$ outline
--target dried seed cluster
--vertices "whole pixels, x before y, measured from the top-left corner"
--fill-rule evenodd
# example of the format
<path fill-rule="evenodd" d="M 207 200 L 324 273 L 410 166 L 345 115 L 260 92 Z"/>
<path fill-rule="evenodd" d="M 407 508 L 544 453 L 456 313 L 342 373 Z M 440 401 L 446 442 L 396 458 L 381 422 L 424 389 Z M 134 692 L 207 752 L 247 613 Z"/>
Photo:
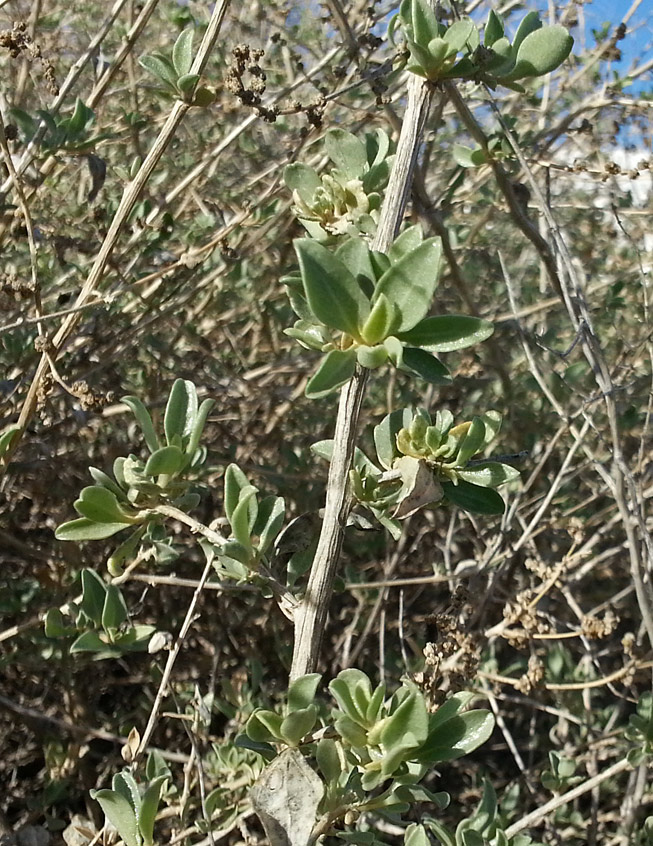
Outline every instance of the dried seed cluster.
<path fill-rule="evenodd" d="M 14 22 L 12 30 L 5 30 L 0 32 L 0 47 L 8 50 L 11 57 L 15 59 L 22 55 L 40 62 L 44 78 L 48 92 L 55 97 L 59 92 L 59 87 L 57 83 L 53 66 L 50 60 L 44 57 L 40 45 L 32 39 L 27 30 L 27 25 L 24 21 Z"/>
<path fill-rule="evenodd" d="M 427 623 L 437 631 L 436 641 L 427 643 L 423 650 L 425 665 L 423 670 L 412 677 L 424 694 L 429 708 L 435 712 L 445 699 L 445 692 L 454 692 L 465 689 L 476 677 L 480 662 L 481 649 L 477 635 L 464 631 L 460 618 L 465 604 L 469 598 L 468 590 L 461 586 L 454 593 L 450 606 L 444 613 L 438 613 L 428 616 Z M 456 655 L 455 667 L 445 666 L 446 661 Z"/>

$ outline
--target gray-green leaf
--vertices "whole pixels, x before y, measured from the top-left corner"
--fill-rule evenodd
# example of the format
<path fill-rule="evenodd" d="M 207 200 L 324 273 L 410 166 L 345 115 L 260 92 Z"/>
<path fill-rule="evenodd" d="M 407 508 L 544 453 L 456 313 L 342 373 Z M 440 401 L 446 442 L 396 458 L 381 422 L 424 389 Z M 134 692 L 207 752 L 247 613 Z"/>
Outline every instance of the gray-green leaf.
<path fill-rule="evenodd" d="M 387 270 L 379 280 L 375 289 L 374 300 L 383 293 L 399 312 L 399 319 L 396 324 L 396 332 L 405 332 L 411 329 L 425 317 L 431 304 L 438 281 L 441 261 L 441 243 L 439 239 L 433 238 L 427 240 L 401 258 Z"/>

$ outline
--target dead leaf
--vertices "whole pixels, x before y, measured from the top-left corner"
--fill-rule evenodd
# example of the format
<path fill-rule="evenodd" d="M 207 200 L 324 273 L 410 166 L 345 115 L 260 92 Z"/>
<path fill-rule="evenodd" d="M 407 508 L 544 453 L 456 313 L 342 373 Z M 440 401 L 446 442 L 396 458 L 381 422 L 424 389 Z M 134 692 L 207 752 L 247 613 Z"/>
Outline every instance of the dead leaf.
<path fill-rule="evenodd" d="M 400 471 L 403 484 L 399 496 L 398 504 L 392 516 L 396 519 L 405 519 L 421 508 L 433 502 L 439 501 L 443 496 L 442 486 L 435 480 L 433 471 L 425 461 L 408 456 L 404 456 L 393 463 L 393 468 Z"/>
<path fill-rule="evenodd" d="M 250 792 L 253 807 L 262 823 L 271 846 L 307 846 L 311 833 L 316 821 L 316 812 L 324 791 L 324 786 L 318 775 L 312 770 L 299 750 L 290 748 L 283 751 L 263 772 Z"/>

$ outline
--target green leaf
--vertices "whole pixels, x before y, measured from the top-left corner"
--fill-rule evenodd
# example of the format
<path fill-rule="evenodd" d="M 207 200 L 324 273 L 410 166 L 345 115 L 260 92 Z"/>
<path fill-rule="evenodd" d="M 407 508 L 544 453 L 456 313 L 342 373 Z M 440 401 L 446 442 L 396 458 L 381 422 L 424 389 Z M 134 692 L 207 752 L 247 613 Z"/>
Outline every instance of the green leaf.
<path fill-rule="evenodd" d="M 138 826 L 143 839 L 144 846 L 152 846 L 153 842 L 153 833 L 154 825 L 162 791 L 164 785 L 168 779 L 168 775 L 163 775 L 157 777 L 149 784 L 142 797 L 140 811 L 138 815 Z"/>
<path fill-rule="evenodd" d="M 73 114 L 69 120 L 67 126 L 67 132 L 69 136 L 78 136 L 85 130 L 86 126 L 92 122 L 95 116 L 94 111 L 86 106 L 81 99 L 77 98 Z"/>
<path fill-rule="evenodd" d="M 127 846 L 142 846 L 135 812 L 125 797 L 111 790 L 90 790 L 91 798 L 98 801 L 106 817 L 115 828 Z"/>
<path fill-rule="evenodd" d="M 192 91 L 199 80 L 200 76 L 199 74 L 186 74 L 177 79 L 177 89 L 183 94 L 188 95 Z"/>
<path fill-rule="evenodd" d="M 252 530 L 252 534 L 259 537 L 259 541 L 257 547 L 260 553 L 265 553 L 277 536 L 282 527 L 285 516 L 285 503 L 283 498 L 271 496 L 263 499 L 259 505 L 257 520 Z"/>
<path fill-rule="evenodd" d="M 383 343 L 372 347 L 363 345 L 356 347 L 356 357 L 359 364 L 363 367 L 373 370 L 378 368 L 388 361 L 388 352 Z"/>
<path fill-rule="evenodd" d="M 447 56 L 452 56 L 463 50 L 467 47 L 473 49 L 477 46 L 478 36 L 476 28 L 473 22 L 470 18 L 460 18 L 449 26 L 443 37 L 448 46 Z"/>
<path fill-rule="evenodd" d="M 490 515 L 497 515 L 505 512 L 505 504 L 500 495 L 491 489 L 477 486 L 461 479 L 456 486 L 453 482 L 441 482 L 446 499 L 450 502 L 469 512 Z"/>
<path fill-rule="evenodd" d="M 172 475 L 178 472 L 184 468 L 188 461 L 187 457 L 184 453 L 178 446 L 170 445 L 161 448 L 152 453 L 147 462 L 144 470 L 145 474 L 150 476 L 167 475 Z"/>
<path fill-rule="evenodd" d="M 460 714 L 456 714 L 449 719 L 441 720 L 433 726 L 432 717 L 430 724 L 428 738 L 420 749 L 416 758 L 419 762 L 430 765 L 443 761 L 456 759 L 473 751 L 488 740 L 493 731 L 495 722 L 492 713 L 483 709 L 477 709 Z"/>
<path fill-rule="evenodd" d="M 107 559 L 107 568 L 110 574 L 115 577 L 121 575 L 122 571 L 121 567 L 122 563 L 132 556 L 139 545 L 144 534 L 147 528 L 147 524 L 143 524 L 128 536 L 113 552 Z"/>
<path fill-rule="evenodd" d="M 472 168 L 476 166 L 472 158 L 474 151 L 474 149 L 458 143 L 454 143 L 452 147 L 452 154 L 455 162 L 462 167 L 467 168 Z"/>
<path fill-rule="evenodd" d="M 178 37 L 173 48 L 172 55 L 173 65 L 178 77 L 189 74 L 192 65 L 193 57 L 193 51 L 194 29 L 190 27 L 183 30 Z"/>
<path fill-rule="evenodd" d="M 456 461 L 458 466 L 464 467 L 467 463 L 481 448 L 484 442 L 485 436 L 485 424 L 481 417 L 474 417 L 462 441 L 459 446 Z"/>
<path fill-rule="evenodd" d="M 84 614 L 98 626 L 101 624 L 102 614 L 105 602 L 107 586 L 97 573 L 89 569 L 83 569 L 81 575 L 82 598 L 80 607 Z"/>
<path fill-rule="evenodd" d="M 135 396 L 126 396 L 122 398 L 122 402 L 128 406 L 134 415 L 141 429 L 148 448 L 152 453 L 160 447 L 160 442 L 155 432 L 151 417 L 149 413 L 139 398 Z M 114 469 L 114 475 L 118 477 Z"/>
<path fill-rule="evenodd" d="M 394 160 L 394 156 L 390 156 L 387 160 L 381 162 L 371 167 L 369 171 L 363 175 L 362 180 L 363 189 L 368 196 L 369 200 L 372 192 L 380 191 L 386 186 L 389 178 L 391 164 Z"/>
<path fill-rule="evenodd" d="M 120 648 L 121 651 L 141 651 L 146 648 L 152 636 L 156 631 L 156 627 L 151 625 L 136 625 L 128 629 L 115 638 L 114 645 Z"/>
<path fill-rule="evenodd" d="M 401 703 L 397 709 L 386 721 L 380 736 L 383 746 L 390 751 L 395 747 L 401 747 L 403 751 L 408 748 L 415 748 L 422 745 L 428 736 L 428 716 L 424 698 L 416 687 L 409 694 Z"/>
<path fill-rule="evenodd" d="M 110 645 L 101 640 L 99 634 L 95 631 L 91 630 L 83 633 L 74 641 L 70 648 L 70 653 L 73 654 L 81 652 L 102 652 L 111 649 Z"/>
<path fill-rule="evenodd" d="M 388 254 L 391 264 L 395 263 L 403 257 L 417 248 L 422 243 L 423 239 L 422 229 L 420 225 L 415 225 L 407 228 L 396 238 L 390 248 Z"/>
<path fill-rule="evenodd" d="M 359 472 L 374 476 L 381 475 L 379 470 L 360 448 L 355 447 L 354 452 L 353 465 Z M 332 461 L 333 451 L 333 439 L 327 439 L 312 444 L 310 448 L 315 455 L 328 461 Z"/>
<path fill-rule="evenodd" d="M 441 822 L 430 817 L 423 817 L 422 820 L 428 829 L 435 834 L 440 842 L 441 846 L 457 846 L 456 841 L 453 835 Z"/>
<path fill-rule="evenodd" d="M 255 499 L 258 490 L 254 486 L 249 486 L 241 490 L 238 504 L 234 510 L 230 521 L 234 538 L 251 554 L 252 550 L 251 537 L 252 526 L 255 521 L 258 510 Z M 255 507 L 255 511 L 252 510 L 252 504 Z"/>
<path fill-rule="evenodd" d="M 106 632 L 110 629 L 117 629 L 128 617 L 128 611 L 122 593 L 116 585 L 110 584 L 106 586 L 106 592 L 101 622 Z"/>
<path fill-rule="evenodd" d="M 379 719 L 385 696 L 385 684 L 381 683 L 377 687 L 368 702 L 365 713 L 365 718 L 368 724 L 372 725 Z"/>
<path fill-rule="evenodd" d="M 435 37 L 440 34 L 440 28 L 436 17 L 429 3 L 425 0 L 413 0 L 409 6 L 410 11 L 409 25 L 415 40 L 422 44 L 426 44 Z M 402 15 L 403 17 L 404 8 L 402 4 Z"/>
<path fill-rule="evenodd" d="M 434 384 L 443 385 L 451 384 L 452 380 L 451 376 L 447 368 L 434 356 L 431 353 L 424 350 L 412 347 L 405 347 L 403 351 L 403 361 L 401 369 L 411 371 L 427 381 Z"/>
<path fill-rule="evenodd" d="M 298 746 L 302 740 L 313 728 L 317 719 L 317 708 L 313 703 L 307 707 L 302 709 L 296 710 L 286 716 L 283 720 L 280 727 L 280 734 L 289 746 Z"/>
<path fill-rule="evenodd" d="M 70 633 L 69 627 L 66 626 L 62 612 L 57 608 L 52 608 L 47 611 L 44 620 L 44 629 L 46 637 L 51 638 L 57 638 L 64 637 Z"/>
<path fill-rule="evenodd" d="M 510 465 L 497 462 L 488 461 L 468 468 L 456 471 L 458 476 L 462 479 L 474 485 L 483 487 L 496 488 L 508 482 L 514 481 L 519 478 L 520 474 L 518 470 Z"/>
<path fill-rule="evenodd" d="M 363 280 L 368 284 L 370 297 L 371 296 L 376 277 L 373 255 L 365 241 L 359 237 L 350 237 L 337 247 L 334 254 L 347 268 L 351 274 L 359 283 Z"/>
<path fill-rule="evenodd" d="M 139 58 L 139 64 L 161 82 L 169 88 L 176 92 L 176 84 L 178 76 L 171 62 L 165 57 L 158 55 L 146 55 Z"/>
<path fill-rule="evenodd" d="M 361 335 L 366 344 L 372 346 L 382 341 L 389 335 L 393 334 L 397 327 L 397 308 L 390 302 L 385 294 L 381 293 L 377 298 L 371 311 L 367 319 L 361 329 Z"/>
<path fill-rule="evenodd" d="M 513 51 L 516 53 L 522 43 L 528 35 L 542 28 L 542 23 L 536 10 L 527 13 L 520 23 L 512 43 Z"/>
<path fill-rule="evenodd" d="M 356 351 L 354 347 L 346 351 L 334 350 L 328 353 L 322 360 L 318 369 L 306 386 L 305 393 L 308 398 L 319 398 L 325 396 L 339 388 L 351 379 L 355 372 L 356 360 Z"/>
<path fill-rule="evenodd" d="M 400 333 L 398 337 L 404 342 L 413 346 L 423 348 L 433 352 L 449 352 L 468 347 L 485 340 L 492 335 L 494 328 L 493 324 L 488 321 L 474 317 L 462 315 L 448 315 L 442 316 L 427 317 L 407 332 Z"/>
<path fill-rule="evenodd" d="M 390 145 L 390 139 L 386 132 L 381 128 L 377 128 L 372 132 L 366 133 L 364 140 L 366 151 L 366 158 L 370 168 L 372 168 L 382 163 L 385 159 L 389 151 Z"/>
<path fill-rule="evenodd" d="M 318 767 L 324 778 L 327 784 L 335 783 L 340 776 L 342 771 L 342 767 L 336 741 L 332 738 L 324 737 L 318 743 L 316 749 L 316 759 Z"/>
<path fill-rule="evenodd" d="M 350 718 L 361 725 L 365 725 L 365 714 L 372 695 L 371 683 L 366 674 L 354 668 L 350 668 L 340 672 L 336 678 L 329 683 L 329 691 L 336 700 L 340 709 Z M 359 706 L 363 699 L 366 703 L 364 710 Z"/>
<path fill-rule="evenodd" d="M 8 451 L 15 436 L 20 430 L 19 426 L 14 425 L 6 429 L 0 436 L 0 456 L 4 455 Z"/>
<path fill-rule="evenodd" d="M 501 414 L 494 410 L 490 410 L 481 416 L 485 424 L 485 437 L 482 445 L 482 449 L 485 449 L 496 437 L 499 431 L 500 431 L 502 419 Z"/>
<path fill-rule="evenodd" d="M 500 38 L 504 36 L 504 26 L 501 18 L 492 10 L 490 10 L 485 28 L 484 37 L 484 43 L 486 47 L 491 47 Z"/>
<path fill-rule="evenodd" d="M 186 448 L 186 453 L 189 459 L 192 459 L 199 446 L 199 443 L 210 412 L 215 404 L 214 400 L 209 398 L 204 400 L 201 404 L 196 414 L 194 423 L 190 431 L 189 436 L 188 444 Z"/>
<path fill-rule="evenodd" d="M 320 673 L 312 673 L 299 677 L 291 682 L 288 689 L 287 705 L 289 713 L 300 709 L 304 709 L 313 703 L 315 697 L 316 691 L 322 677 Z"/>
<path fill-rule="evenodd" d="M 340 172 L 348 179 L 360 177 L 367 168 L 367 154 L 364 146 L 358 138 L 345 130 L 341 129 L 329 129 L 325 135 L 324 141 L 326 153 Z"/>
<path fill-rule="evenodd" d="M 198 405 L 197 393 L 194 385 L 190 380 L 177 379 L 173 384 L 166 407 L 164 419 L 164 427 L 167 443 L 171 444 L 176 436 L 182 438 L 191 434 L 197 417 Z"/>
<path fill-rule="evenodd" d="M 374 429 L 374 440 L 378 459 L 385 470 L 391 469 L 394 459 L 400 454 L 396 445 L 396 435 L 403 428 L 408 428 L 412 420 L 412 413 L 410 408 L 403 408 L 395 411 L 385 417 Z"/>
<path fill-rule="evenodd" d="M 544 27 L 533 32 L 525 37 L 519 48 L 514 69 L 500 81 L 513 81 L 528 77 L 535 77 L 544 75 L 554 70 L 561 65 L 570 54 L 573 44 L 573 38 L 563 25 L 555 25 Z"/>
<path fill-rule="evenodd" d="M 327 326 L 346 332 L 353 337 L 358 338 L 359 326 L 363 324 L 369 312 L 369 304 L 355 278 L 341 261 L 320 244 L 308 239 L 299 239 L 294 242 L 299 261 L 302 279 L 308 303 L 315 317 Z"/>
<path fill-rule="evenodd" d="M 348 715 L 336 718 L 335 724 L 335 728 L 345 742 L 356 748 L 364 748 L 367 744 L 367 733 L 358 722 L 352 720 Z"/>
<path fill-rule="evenodd" d="M 249 486 L 249 481 L 243 472 L 237 465 L 232 463 L 227 468 L 224 479 L 224 507 L 225 515 L 230 523 L 233 514 L 240 500 L 240 491 Z"/>
<path fill-rule="evenodd" d="M 80 518 L 75 520 L 64 523 L 55 529 L 55 537 L 57 540 L 68 541 L 98 540 L 107 538 L 126 528 L 125 522 L 117 523 L 97 523 L 86 518 Z"/>
<path fill-rule="evenodd" d="M 136 519 L 126 514 L 120 506 L 114 493 L 106 488 L 98 486 L 90 486 L 82 489 L 80 497 L 74 504 L 75 510 L 82 516 L 93 522 L 106 524 L 115 523 L 122 523 L 126 525 L 132 525 Z"/>
<path fill-rule="evenodd" d="M 89 472 L 92 477 L 95 484 L 105 488 L 115 494 L 119 502 L 128 502 L 125 493 L 112 478 L 101 470 L 93 466 L 89 466 Z"/>
<path fill-rule="evenodd" d="M 141 806 L 141 795 L 138 786 L 134 777 L 128 769 L 115 774 L 112 780 L 112 787 L 115 792 L 122 796 L 128 801 L 135 812 L 137 821 Z"/>
<path fill-rule="evenodd" d="M 430 846 L 430 842 L 424 827 L 415 823 L 411 823 L 407 828 L 404 834 L 404 846 Z"/>
<path fill-rule="evenodd" d="M 399 319 L 396 326 L 396 332 L 405 332 L 411 329 L 425 317 L 431 304 L 438 280 L 441 261 L 441 243 L 439 239 L 433 238 L 427 240 L 401 258 L 387 270 L 379 280 L 375 289 L 374 300 L 378 299 L 381 294 L 385 295 L 399 313 Z"/>
<path fill-rule="evenodd" d="M 317 173 L 313 168 L 301 163 L 292 163 L 285 167 L 283 175 L 286 186 L 292 191 L 296 191 L 302 201 L 309 206 L 312 203 L 315 192 L 321 185 L 321 181 Z"/>
<path fill-rule="evenodd" d="M 281 739 L 281 725 L 283 721 L 282 717 L 274 712 L 263 709 L 259 709 L 254 712 L 247 721 L 245 730 L 247 735 L 252 741 L 259 742 L 264 742 Z"/>

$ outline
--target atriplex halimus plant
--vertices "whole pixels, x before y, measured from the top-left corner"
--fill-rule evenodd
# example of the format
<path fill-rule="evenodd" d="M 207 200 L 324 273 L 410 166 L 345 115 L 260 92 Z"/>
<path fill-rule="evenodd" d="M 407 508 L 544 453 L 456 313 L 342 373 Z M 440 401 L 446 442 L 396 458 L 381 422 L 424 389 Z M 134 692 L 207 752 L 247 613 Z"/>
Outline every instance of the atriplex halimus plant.
<path fill-rule="evenodd" d="M 295 625 L 295 651 L 286 701 L 281 710 L 255 709 L 234 746 L 266 762 L 251 799 L 273 845 L 305 846 L 328 834 L 346 842 L 380 844 L 369 819 L 378 814 L 403 827 L 407 846 L 427 844 L 427 828 L 445 844 L 509 843 L 496 820 L 496 806 L 489 789 L 483 807 L 452 835 L 434 820 L 408 825 L 406 817 L 419 801 L 441 810 L 449 800 L 447 793 L 433 793 L 420 783 L 434 765 L 474 750 L 492 733 L 493 717 L 485 710 L 466 710 L 473 696 L 455 693 L 430 714 L 426 697 L 414 680 L 404 679 L 389 695 L 358 669 L 344 670 L 328 686 L 336 705 L 326 706 L 316 695 L 321 678 L 315 671 L 345 525 L 364 519 L 351 506 L 366 508 L 396 539 L 401 533 L 401 520 L 423 508 L 455 506 L 481 514 L 501 514 L 505 505 L 495 489 L 516 479 L 519 473 L 506 461 L 481 457 L 499 432 L 500 415 L 484 408 L 471 420 L 455 421 L 448 409 L 398 408 L 375 427 L 376 463 L 355 447 L 360 409 L 369 375 L 391 367 L 437 386 L 450 383 L 452 376 L 436 355 L 468 347 L 491 336 L 491 324 L 471 315 L 431 315 L 441 264 L 441 239 L 425 236 L 420 226 L 401 227 L 423 127 L 437 83 L 460 79 L 521 90 L 517 80 L 544 75 L 565 61 L 572 39 L 561 27 L 543 27 L 536 15 L 527 15 L 511 44 L 499 18 L 492 12 L 483 32 L 467 17 L 445 26 L 425 0 L 403 0 L 393 32 L 400 28 L 409 56 L 406 66 L 411 73 L 407 113 L 395 151 L 383 131 L 358 138 L 341 129 L 327 131 L 324 148 L 334 166 L 325 175 L 297 162 L 284 172 L 298 217 L 310 237 L 295 241 L 298 269 L 284 278 L 297 321 L 287 333 L 323 356 L 306 389 L 307 397 L 322 397 L 342 388 L 334 439 L 314 444 L 314 452 L 330 461 L 326 506 L 318 541 L 288 544 L 283 498 L 262 496 L 238 466 L 231 463 L 224 473 L 224 516 L 205 527 L 188 513 L 199 502 L 193 483 L 207 454 L 200 442 L 212 401 L 199 402 L 193 382 L 178 379 L 172 387 L 160 435 L 141 401 L 125 397 L 140 426 L 150 456 L 131 455 L 114 461 L 113 476 L 91 467 L 94 485 L 84 488 L 74 506 L 80 517 L 59 527 L 56 537 L 67 541 L 94 540 L 130 532 L 107 561 L 110 574 L 120 579 L 142 554 L 174 555 L 165 522 L 177 518 L 201 535 L 208 572 L 272 596 Z M 134 632 L 120 592 L 85 571 L 81 606 L 69 605 L 77 628 L 66 628 L 62 612 L 48 615 L 48 634 L 65 637 L 88 625 L 70 651 L 96 651 L 101 658 L 146 643 L 151 632 Z M 156 775 L 142 792 L 131 771 L 114 777 L 113 788 L 94 794 L 128 846 L 153 843 L 153 823 L 166 775 Z M 199 76 L 191 71 L 192 37 L 181 35 L 171 55 L 146 56 L 141 63 L 161 81 L 170 95 L 192 104 Z M 310 567 L 307 585 L 298 578 Z M 143 748 L 132 757 L 134 770 Z"/>

